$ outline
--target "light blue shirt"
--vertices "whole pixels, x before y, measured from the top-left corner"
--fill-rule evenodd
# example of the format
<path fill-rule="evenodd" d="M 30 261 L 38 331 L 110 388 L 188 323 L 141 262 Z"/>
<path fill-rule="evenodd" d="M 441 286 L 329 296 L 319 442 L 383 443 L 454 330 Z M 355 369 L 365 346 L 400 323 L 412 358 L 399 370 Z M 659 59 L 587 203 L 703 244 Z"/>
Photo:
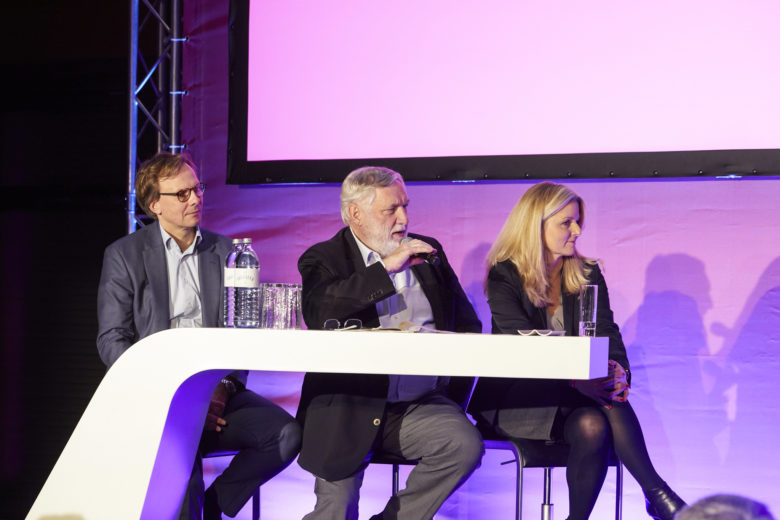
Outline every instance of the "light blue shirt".
<path fill-rule="evenodd" d="M 181 251 L 175 240 L 160 226 L 163 242 L 165 247 L 168 275 L 170 328 L 189 327 L 202 327 L 202 314 L 199 281 L 197 247 L 202 239 L 200 229 L 196 229 L 196 236 L 192 243 L 185 251 Z"/>
<path fill-rule="evenodd" d="M 432 310 L 419 282 L 411 269 L 407 268 L 390 276 L 397 293 L 375 304 L 381 328 L 398 328 L 401 323 L 406 322 L 419 326 L 434 327 L 434 320 Z M 417 399 L 439 387 L 439 378 L 435 376 L 423 376 L 389 375 L 388 402 L 412 401 Z M 384 265 L 379 254 L 369 248 L 356 237 L 353 233 L 366 267 L 378 262 Z"/>

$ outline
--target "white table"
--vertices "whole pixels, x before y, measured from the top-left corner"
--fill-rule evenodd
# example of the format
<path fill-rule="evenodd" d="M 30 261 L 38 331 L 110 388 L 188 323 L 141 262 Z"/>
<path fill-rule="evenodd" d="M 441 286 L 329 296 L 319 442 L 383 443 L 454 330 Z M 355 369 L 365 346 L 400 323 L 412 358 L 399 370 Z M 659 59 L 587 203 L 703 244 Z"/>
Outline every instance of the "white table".
<path fill-rule="evenodd" d="M 174 519 L 183 498 L 213 389 L 221 378 L 235 369 L 290 372 L 366 373 L 568 379 L 585 379 L 607 375 L 608 338 L 544 337 L 468 334 L 419 334 L 394 332 L 206 329 L 172 329 L 147 337 L 128 350 L 107 373 L 85 411 L 29 513 L 27 519 L 76 518 L 85 520 Z"/>

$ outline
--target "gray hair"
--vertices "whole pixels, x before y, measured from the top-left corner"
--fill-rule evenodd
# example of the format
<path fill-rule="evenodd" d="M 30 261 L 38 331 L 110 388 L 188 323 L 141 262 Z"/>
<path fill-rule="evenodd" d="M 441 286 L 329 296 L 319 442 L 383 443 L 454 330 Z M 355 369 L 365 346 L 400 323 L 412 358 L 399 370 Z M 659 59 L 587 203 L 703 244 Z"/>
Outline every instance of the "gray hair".
<path fill-rule="evenodd" d="M 342 184 L 340 198 L 342 219 L 345 225 L 349 225 L 349 218 L 348 209 L 350 204 L 359 202 L 369 205 L 374 201 L 376 187 L 387 187 L 397 182 L 404 186 L 403 177 L 397 172 L 388 168 L 372 166 L 366 166 L 357 169 L 348 174 Z"/>
<path fill-rule="evenodd" d="M 775 520 L 767 506 L 759 502 L 749 498 L 736 495 L 718 494 L 700 500 L 677 513 L 674 520 Z"/>

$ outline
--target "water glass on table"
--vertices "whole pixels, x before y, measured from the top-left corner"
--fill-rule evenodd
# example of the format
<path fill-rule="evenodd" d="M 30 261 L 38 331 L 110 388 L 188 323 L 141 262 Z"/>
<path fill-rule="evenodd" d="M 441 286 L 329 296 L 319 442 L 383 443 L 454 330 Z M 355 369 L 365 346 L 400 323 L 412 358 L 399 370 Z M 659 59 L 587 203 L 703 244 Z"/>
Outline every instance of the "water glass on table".
<path fill-rule="evenodd" d="M 279 329 L 301 329 L 303 322 L 301 312 L 301 284 L 263 283 L 261 287 L 261 310 L 260 328 Z"/>
<path fill-rule="evenodd" d="M 580 285 L 580 307 L 579 330 L 579 336 L 596 337 L 596 332 L 597 310 L 598 285 Z"/>

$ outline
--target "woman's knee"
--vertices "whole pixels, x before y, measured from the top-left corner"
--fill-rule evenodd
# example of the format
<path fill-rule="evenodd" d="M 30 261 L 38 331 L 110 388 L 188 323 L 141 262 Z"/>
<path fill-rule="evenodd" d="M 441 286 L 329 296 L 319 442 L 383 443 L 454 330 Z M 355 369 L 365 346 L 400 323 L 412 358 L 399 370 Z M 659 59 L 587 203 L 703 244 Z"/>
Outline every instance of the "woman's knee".
<path fill-rule="evenodd" d="M 571 443 L 577 440 L 600 445 L 608 442 L 611 437 L 611 431 L 607 419 L 602 412 L 595 408 L 579 408 L 572 413 L 566 421 L 565 432 L 567 442 Z"/>

